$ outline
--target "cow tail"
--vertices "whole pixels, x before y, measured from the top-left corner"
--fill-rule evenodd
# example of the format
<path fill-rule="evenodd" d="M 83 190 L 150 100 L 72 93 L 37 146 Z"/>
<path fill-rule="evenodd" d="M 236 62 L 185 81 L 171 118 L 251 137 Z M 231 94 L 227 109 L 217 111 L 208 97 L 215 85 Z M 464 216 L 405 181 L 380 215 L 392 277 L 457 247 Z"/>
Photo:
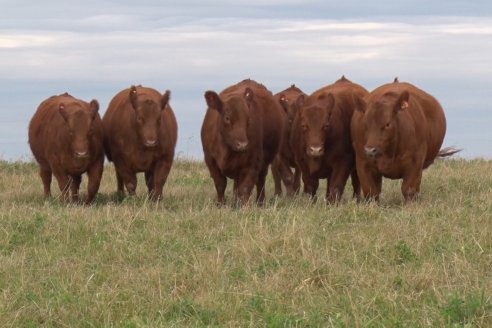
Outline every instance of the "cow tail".
<path fill-rule="evenodd" d="M 461 151 L 461 149 L 457 149 L 453 147 L 447 147 L 442 149 L 438 152 L 437 157 L 442 158 L 451 156 Z"/>

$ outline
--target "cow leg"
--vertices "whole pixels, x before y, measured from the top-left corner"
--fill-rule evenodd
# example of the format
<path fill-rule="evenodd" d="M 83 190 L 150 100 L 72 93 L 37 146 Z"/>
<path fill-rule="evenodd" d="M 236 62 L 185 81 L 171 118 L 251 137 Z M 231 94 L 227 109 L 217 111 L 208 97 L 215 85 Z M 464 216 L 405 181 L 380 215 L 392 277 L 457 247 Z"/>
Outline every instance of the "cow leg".
<path fill-rule="evenodd" d="M 421 181 L 422 175 L 422 169 L 417 170 L 413 170 L 409 175 L 404 177 L 402 182 L 401 189 L 403 195 L 406 203 L 413 201 L 418 197 L 420 190 Z"/>
<path fill-rule="evenodd" d="M 301 171 L 298 167 L 297 167 L 295 167 L 294 170 L 294 178 L 293 189 L 295 194 L 298 194 L 300 190 Z"/>
<path fill-rule="evenodd" d="M 222 174 L 212 158 L 205 156 L 205 161 L 208 168 L 211 176 L 214 182 L 217 194 L 217 206 L 221 206 L 225 204 L 225 191 L 227 184 L 227 180 L 226 176 Z"/>
<path fill-rule="evenodd" d="M 257 183 L 257 188 L 264 187 L 264 180 L 263 182 L 263 186 L 260 186 L 260 182 L 258 182 L 258 171 L 251 168 L 248 168 L 246 172 L 242 174 L 239 182 L 238 191 L 238 198 L 240 205 L 245 205 L 249 200 L 253 188 Z M 257 189 L 259 192 L 257 196 L 257 200 L 261 202 L 261 196 L 264 200 L 264 194 L 262 196 L 260 189 Z"/>
<path fill-rule="evenodd" d="M 125 177 L 123 178 L 127 191 L 130 196 L 134 196 L 136 195 L 137 179 L 136 173 L 132 173 L 134 174 L 129 174 Z"/>
<path fill-rule="evenodd" d="M 240 178 L 241 177 L 237 176 L 233 179 L 233 196 L 234 202 L 237 202 L 238 200 L 238 196 L 239 184 Z"/>
<path fill-rule="evenodd" d="M 40 169 L 40 173 L 39 173 L 43 183 L 44 191 L 44 196 L 46 197 L 50 197 L 51 195 L 51 189 L 52 173 L 49 167 L 45 167 L 41 166 Z"/>
<path fill-rule="evenodd" d="M 172 164 L 172 158 L 164 158 L 157 163 L 153 174 L 153 183 L 153 190 L 152 194 L 149 188 L 149 195 L 152 200 L 157 201 L 162 199 L 163 188 L 167 180 Z"/>
<path fill-rule="evenodd" d="M 286 161 L 282 161 L 280 164 L 280 171 L 283 183 L 284 183 L 286 189 L 286 193 L 288 196 L 292 196 L 295 192 L 294 183 L 294 179 L 295 179 L 294 175 Z"/>
<path fill-rule="evenodd" d="M 280 164 L 280 160 L 279 156 L 276 156 L 271 166 L 271 170 L 274 182 L 275 190 L 274 194 L 276 195 L 274 196 L 280 196 L 282 193 L 281 181 Z"/>
<path fill-rule="evenodd" d="M 339 201 L 343 194 L 346 183 L 350 174 L 350 171 L 347 165 L 343 164 L 342 165 L 338 165 L 334 167 L 329 174 L 328 183 L 326 194 L 327 201 L 331 203 L 334 203 Z"/>
<path fill-rule="evenodd" d="M 149 197 L 153 195 L 155 188 L 155 186 L 153 178 L 153 171 L 146 171 L 145 174 L 145 179 L 148 190 Z"/>
<path fill-rule="evenodd" d="M 268 173 L 268 166 L 267 166 L 262 170 L 260 171 L 258 177 L 256 185 L 257 191 L 257 196 L 256 200 L 257 204 L 262 205 L 264 204 L 265 198 L 265 189 L 266 177 Z"/>
<path fill-rule="evenodd" d="M 119 176 L 120 176 L 123 183 L 126 188 L 128 193 L 131 197 L 136 195 L 137 179 L 136 173 L 133 172 L 125 167 L 120 166 L 117 171 Z M 120 187 L 118 184 L 118 188 Z M 120 191 L 123 192 L 123 190 Z"/>
<path fill-rule="evenodd" d="M 381 192 L 382 182 L 382 175 L 376 172 L 370 171 L 362 161 L 356 161 L 357 172 L 359 179 L 361 189 L 364 196 L 367 200 L 372 200 L 379 201 L 379 196 Z"/>
<path fill-rule="evenodd" d="M 72 178 L 72 182 L 70 186 L 71 192 L 71 198 L 72 202 L 77 203 L 79 200 L 79 190 L 82 179 L 82 176 L 80 175 L 72 175 L 71 178 Z"/>
<path fill-rule="evenodd" d="M 56 178 L 61 192 L 63 201 L 68 202 L 69 198 L 69 194 L 71 182 L 71 178 L 66 174 L 63 172 L 59 171 L 55 172 L 54 170 L 55 179 Z"/>
<path fill-rule="evenodd" d="M 351 181 L 353 189 L 353 198 L 355 198 L 358 200 L 360 199 L 361 189 L 359 178 L 356 170 L 354 169 L 351 173 Z"/>
<path fill-rule="evenodd" d="M 122 175 L 120 171 L 116 165 L 115 164 L 115 169 L 117 184 L 117 193 L 122 196 L 123 196 L 125 192 L 124 189 L 124 183 Z"/>
<path fill-rule="evenodd" d="M 122 195 L 124 194 L 124 190 L 123 186 L 125 186 L 130 197 L 136 195 L 137 182 L 137 178 L 136 173 L 132 171 L 129 167 L 127 167 L 125 162 L 120 162 L 118 163 L 115 162 L 116 173 L 118 188 L 118 193 Z"/>
<path fill-rule="evenodd" d="M 91 166 L 87 172 L 88 178 L 87 195 L 85 200 L 85 204 L 90 204 L 93 200 L 99 189 L 104 167 L 104 160 L 101 160 Z"/>
<path fill-rule="evenodd" d="M 313 198 L 315 197 L 319 184 L 319 180 L 307 174 L 302 174 L 302 178 L 304 185 L 304 193 L 307 194 Z"/>

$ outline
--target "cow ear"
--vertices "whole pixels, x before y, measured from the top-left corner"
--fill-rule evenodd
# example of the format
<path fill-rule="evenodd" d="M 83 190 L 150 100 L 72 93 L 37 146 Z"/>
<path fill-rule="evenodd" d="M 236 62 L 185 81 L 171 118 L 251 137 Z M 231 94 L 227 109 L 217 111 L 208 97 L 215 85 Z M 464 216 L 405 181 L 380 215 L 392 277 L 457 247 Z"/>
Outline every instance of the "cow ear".
<path fill-rule="evenodd" d="M 360 112 L 363 113 L 365 112 L 367 106 L 365 101 L 362 97 L 355 95 L 353 95 L 353 100 L 355 104 L 355 109 Z"/>
<path fill-rule="evenodd" d="M 62 103 L 60 103 L 59 106 L 59 112 L 65 121 L 68 122 L 69 117 L 68 112 L 64 104 Z"/>
<path fill-rule="evenodd" d="M 396 104 L 395 112 L 396 111 L 398 111 L 407 109 L 409 106 L 409 97 L 410 95 L 407 89 L 400 94 L 400 95 Z"/>
<path fill-rule="evenodd" d="M 92 120 L 93 118 L 94 120 L 97 115 L 99 108 L 99 104 L 97 100 L 93 99 L 90 103 L 90 111 L 92 116 Z"/>
<path fill-rule="evenodd" d="M 133 84 L 130 89 L 130 93 L 129 95 L 130 101 L 132 105 L 132 106 L 136 111 L 138 107 L 138 97 L 136 88 Z"/>
<path fill-rule="evenodd" d="M 161 98 L 161 110 L 163 110 L 168 105 L 170 98 L 170 94 L 172 93 L 168 90 L 167 89 Z"/>
<path fill-rule="evenodd" d="M 253 101 L 254 95 L 253 91 L 250 88 L 246 88 L 245 92 L 244 93 L 244 97 L 249 106 L 250 106 L 252 101 Z"/>
<path fill-rule="evenodd" d="M 318 100 L 322 101 L 326 107 L 327 108 L 332 108 L 334 105 L 335 101 L 334 97 L 332 93 L 327 93 L 329 94 L 323 94 L 318 97 Z"/>
<path fill-rule="evenodd" d="M 279 98 L 279 102 L 281 106 L 287 114 L 289 107 L 288 100 L 286 98 L 284 94 L 281 94 Z"/>
<path fill-rule="evenodd" d="M 223 103 L 217 93 L 213 91 L 207 91 L 204 96 L 206 96 L 205 97 L 207 104 L 208 107 L 216 110 L 220 113 L 222 113 L 223 107 Z"/>
<path fill-rule="evenodd" d="M 302 95 L 299 95 L 296 101 L 296 105 L 298 110 L 301 110 L 305 103 L 305 99 L 304 95 L 300 94 Z"/>

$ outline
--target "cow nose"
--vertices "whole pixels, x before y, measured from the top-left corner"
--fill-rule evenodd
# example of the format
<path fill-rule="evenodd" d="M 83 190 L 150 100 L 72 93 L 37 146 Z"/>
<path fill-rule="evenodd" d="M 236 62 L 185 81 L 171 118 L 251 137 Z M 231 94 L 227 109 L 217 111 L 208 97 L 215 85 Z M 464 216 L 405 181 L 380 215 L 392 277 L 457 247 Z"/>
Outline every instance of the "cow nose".
<path fill-rule="evenodd" d="M 310 146 L 309 149 L 309 155 L 316 157 L 323 155 L 324 151 L 323 147 L 319 146 L 315 147 L 314 146 Z"/>
<path fill-rule="evenodd" d="M 157 144 L 157 140 L 155 139 L 153 140 L 146 140 L 145 142 L 145 146 L 150 147 L 152 147 L 156 145 Z"/>
<path fill-rule="evenodd" d="M 247 141 L 244 142 L 238 141 L 236 143 L 236 148 L 238 151 L 242 151 L 243 150 L 247 147 L 248 143 Z"/>
<path fill-rule="evenodd" d="M 88 152 L 86 151 L 81 152 L 77 151 L 75 153 L 76 157 L 80 158 L 84 158 L 88 156 Z"/>
<path fill-rule="evenodd" d="M 367 156 L 374 157 L 378 154 L 378 151 L 376 147 L 364 147 L 365 152 Z"/>

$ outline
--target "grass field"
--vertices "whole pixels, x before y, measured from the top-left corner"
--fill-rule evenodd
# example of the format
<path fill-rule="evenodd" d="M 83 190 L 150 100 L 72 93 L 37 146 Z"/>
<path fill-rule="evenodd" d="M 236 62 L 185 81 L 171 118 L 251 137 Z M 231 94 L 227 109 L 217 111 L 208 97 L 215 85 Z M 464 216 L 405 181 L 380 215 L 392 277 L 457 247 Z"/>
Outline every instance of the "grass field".
<path fill-rule="evenodd" d="M 421 196 L 417 203 L 404 206 L 398 182 L 385 180 L 380 204 L 358 204 L 349 198 L 350 188 L 339 206 L 327 205 L 321 199 L 315 204 L 305 197 L 272 199 L 272 180 L 267 186 L 268 204 L 262 208 L 252 206 L 241 209 L 231 207 L 215 208 L 215 188 L 203 163 L 185 161 L 176 161 L 164 191 L 164 200 L 158 204 L 147 201 L 141 176 L 135 198 L 118 199 L 114 193 L 116 186 L 113 168 L 107 165 L 97 202 L 89 207 L 62 204 L 58 199 L 45 200 L 42 195 L 42 187 L 35 163 L 0 163 L 0 327 L 196 327 L 208 326 L 229 327 L 492 327 L 492 161 L 474 160 L 448 160 L 437 162 L 424 173 Z M 229 182 L 228 197 L 230 203 L 232 186 Z M 58 187 L 54 184 L 55 196 L 59 196 Z"/>

